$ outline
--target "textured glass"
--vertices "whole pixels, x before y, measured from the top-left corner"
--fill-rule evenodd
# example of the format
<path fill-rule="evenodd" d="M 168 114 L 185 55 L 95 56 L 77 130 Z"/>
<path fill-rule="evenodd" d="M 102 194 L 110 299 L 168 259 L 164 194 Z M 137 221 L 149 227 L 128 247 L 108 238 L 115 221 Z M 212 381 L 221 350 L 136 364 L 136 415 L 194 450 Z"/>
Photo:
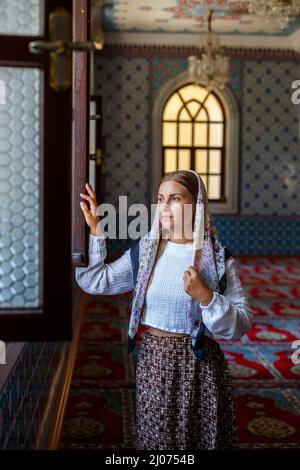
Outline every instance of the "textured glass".
<path fill-rule="evenodd" d="M 13 35 L 44 35 L 44 0 L 0 0 L 0 34 Z"/>
<path fill-rule="evenodd" d="M 41 191 L 41 134 L 42 72 L 38 69 L 30 68 L 0 67 L 0 80 L 5 86 L 5 104 L 0 104 L 0 303 L 1 307 L 38 307 L 41 303 L 41 244 L 42 222 Z"/>

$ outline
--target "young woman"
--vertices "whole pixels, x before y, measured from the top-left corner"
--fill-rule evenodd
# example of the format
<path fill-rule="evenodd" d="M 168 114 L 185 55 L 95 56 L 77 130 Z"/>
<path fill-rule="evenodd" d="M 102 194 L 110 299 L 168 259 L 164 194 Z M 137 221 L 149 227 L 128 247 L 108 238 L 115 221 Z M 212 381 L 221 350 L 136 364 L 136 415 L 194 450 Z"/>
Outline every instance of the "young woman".
<path fill-rule="evenodd" d="M 217 449 L 238 448 L 238 441 L 235 402 L 229 369 L 222 351 L 216 339 L 221 338 L 232 340 L 242 337 L 251 327 L 252 313 L 247 296 L 240 281 L 235 260 L 219 239 L 215 225 L 210 214 L 207 196 L 204 184 L 197 172 L 190 170 L 180 170 L 164 175 L 159 185 L 157 210 L 150 231 L 113 263 L 105 264 L 106 244 L 104 235 L 99 232 L 99 219 L 96 215 L 97 202 L 93 190 L 87 185 L 88 195 L 80 195 L 90 203 L 90 208 L 82 202 L 82 208 L 86 221 L 90 228 L 90 265 L 85 268 L 76 268 L 76 280 L 80 287 L 88 293 L 110 295 L 134 290 L 128 334 L 129 351 L 133 351 L 139 324 L 147 326 L 139 347 L 136 368 L 136 417 L 137 449 Z"/>

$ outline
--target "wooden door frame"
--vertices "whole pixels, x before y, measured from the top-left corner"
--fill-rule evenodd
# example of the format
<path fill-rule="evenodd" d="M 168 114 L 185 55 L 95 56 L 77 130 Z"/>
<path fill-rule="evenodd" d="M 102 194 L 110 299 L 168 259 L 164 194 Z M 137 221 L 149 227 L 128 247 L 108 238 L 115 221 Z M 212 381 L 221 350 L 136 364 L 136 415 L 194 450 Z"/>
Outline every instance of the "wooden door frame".
<path fill-rule="evenodd" d="M 41 125 L 42 134 L 41 149 L 41 193 L 43 209 L 42 229 L 41 233 L 42 247 L 41 253 L 42 267 L 41 285 L 42 291 L 42 301 L 38 308 L 28 307 L 0 307 L 0 332 L 1 340 L 8 341 L 52 341 L 72 339 L 71 285 L 72 276 L 71 263 L 71 113 L 72 109 L 71 88 L 61 92 L 54 91 L 49 85 L 49 53 L 35 54 L 30 53 L 28 48 L 29 42 L 39 40 L 47 41 L 49 37 L 49 29 L 48 20 L 50 12 L 55 8 L 63 5 L 68 11 L 72 12 L 72 0 L 46 0 L 44 36 L 26 36 L 0 35 L 0 66 L 27 67 L 35 67 L 43 71 L 43 109 Z"/>
<path fill-rule="evenodd" d="M 84 216 L 80 207 L 80 192 L 87 194 L 84 183 L 88 182 L 89 167 L 89 130 L 90 108 L 90 66 L 89 53 L 86 51 L 73 51 L 73 78 L 72 109 L 72 262 L 74 267 L 88 264 L 88 232 Z M 90 40 L 90 2 L 87 0 L 77 0 L 73 4 L 73 41 L 85 41 Z"/>

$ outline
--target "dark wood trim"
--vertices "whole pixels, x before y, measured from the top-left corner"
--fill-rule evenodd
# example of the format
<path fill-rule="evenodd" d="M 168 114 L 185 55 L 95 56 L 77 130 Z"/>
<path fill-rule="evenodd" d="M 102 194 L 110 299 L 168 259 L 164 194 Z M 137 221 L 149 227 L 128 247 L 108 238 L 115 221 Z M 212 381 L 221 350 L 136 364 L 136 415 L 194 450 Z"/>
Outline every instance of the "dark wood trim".
<path fill-rule="evenodd" d="M 5 47 L 1 47 L 0 52 L 0 61 L 5 63 L 6 61 L 10 64 L 16 63 L 20 66 L 38 66 L 38 64 L 43 63 L 49 58 L 47 53 L 33 55 L 29 50 L 28 46 L 29 42 L 34 41 L 41 40 L 45 40 L 45 36 L 8 36 L 0 35 L 0 39 L 1 43 L 5 43 Z"/>
<path fill-rule="evenodd" d="M 88 180 L 89 154 L 89 134 L 90 98 L 89 94 L 90 74 L 90 62 L 88 52 L 84 51 L 73 51 L 73 77 L 72 110 L 73 114 L 72 121 L 72 226 L 72 260 L 73 266 L 80 266 L 88 264 L 88 232 L 84 216 L 80 207 L 80 192 L 87 194 L 85 184 Z M 86 41 L 90 36 L 89 28 L 90 8 L 90 2 L 87 0 L 77 0 L 73 5 L 73 41 Z"/>
<path fill-rule="evenodd" d="M 32 54 L 29 62 L 27 53 L 24 53 L 26 61 L 17 62 L 21 57 L 11 49 L 12 54 L 10 58 L 6 55 L 6 66 L 15 65 L 27 67 L 32 67 L 36 60 L 44 73 L 43 94 L 43 105 L 41 127 L 41 208 L 41 273 L 42 304 L 37 308 L 0 308 L 0 323 L 1 339 L 5 341 L 49 341 L 70 340 L 72 335 L 71 290 L 71 227 L 70 223 L 71 209 L 70 179 L 71 157 L 71 88 L 62 92 L 55 92 L 49 85 L 49 61 L 47 56 L 39 58 Z M 45 20 L 47 25 L 49 12 L 62 4 L 57 0 L 46 0 L 46 11 Z M 32 37 L 15 38 L 16 44 L 19 40 L 24 42 L 22 47 L 24 52 Z M 6 48 L 7 36 L 0 36 L 0 51 Z M 72 0 L 65 0 L 63 4 L 70 12 Z"/>

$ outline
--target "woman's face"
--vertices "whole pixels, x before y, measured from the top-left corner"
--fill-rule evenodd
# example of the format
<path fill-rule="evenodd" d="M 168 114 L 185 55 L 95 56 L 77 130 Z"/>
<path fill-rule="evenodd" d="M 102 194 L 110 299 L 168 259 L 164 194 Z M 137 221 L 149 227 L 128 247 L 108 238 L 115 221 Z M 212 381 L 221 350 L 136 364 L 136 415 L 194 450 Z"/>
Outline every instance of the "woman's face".
<path fill-rule="evenodd" d="M 159 186 L 158 195 L 158 200 L 157 200 L 161 226 L 167 231 L 172 234 L 172 238 L 182 239 L 186 238 L 191 240 L 193 237 L 193 227 L 195 208 L 195 202 L 191 193 L 184 186 L 177 182 L 173 181 L 165 181 Z"/>

